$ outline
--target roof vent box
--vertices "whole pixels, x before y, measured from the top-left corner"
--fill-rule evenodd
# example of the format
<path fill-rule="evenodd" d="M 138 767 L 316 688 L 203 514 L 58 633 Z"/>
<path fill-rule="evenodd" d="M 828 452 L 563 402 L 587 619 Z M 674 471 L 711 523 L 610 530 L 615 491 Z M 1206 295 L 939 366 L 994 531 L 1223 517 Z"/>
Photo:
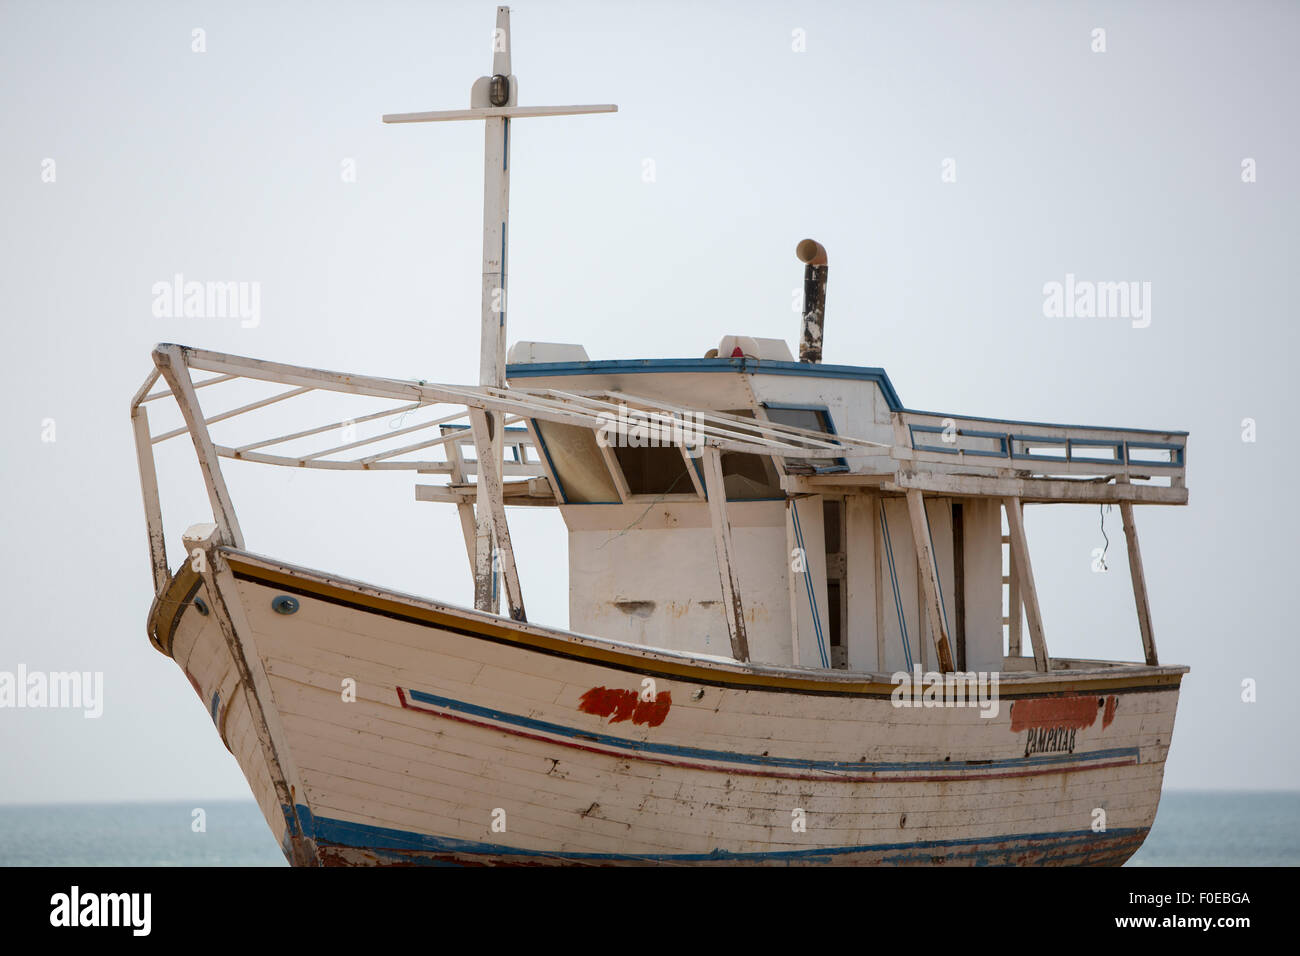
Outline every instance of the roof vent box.
<path fill-rule="evenodd" d="M 719 358 L 745 357 L 762 361 L 793 362 L 794 358 L 787 343 L 782 339 L 762 338 L 745 336 L 727 335 L 721 339 L 717 353 Z"/>
<path fill-rule="evenodd" d="M 583 345 L 524 341 L 518 341 L 509 349 L 507 363 L 512 365 L 550 363 L 589 362 L 589 357 Z"/>

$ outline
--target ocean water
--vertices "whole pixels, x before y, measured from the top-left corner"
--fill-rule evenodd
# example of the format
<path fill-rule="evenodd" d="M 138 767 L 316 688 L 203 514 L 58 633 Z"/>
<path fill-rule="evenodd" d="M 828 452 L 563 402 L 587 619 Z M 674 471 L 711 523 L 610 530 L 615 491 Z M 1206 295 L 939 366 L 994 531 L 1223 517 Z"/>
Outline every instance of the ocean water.
<path fill-rule="evenodd" d="M 255 801 L 242 801 L 217 801 L 172 803 L 73 804 L 0 806 L 0 866 L 288 866 Z M 204 832 L 195 832 L 195 809 L 204 810 Z"/>
<path fill-rule="evenodd" d="M 190 803 L 74 804 L 34 806 L 0 806 L 0 866 L 283 866 L 287 865 L 254 801 Z M 1155 825 L 1129 866 L 1300 865 L 1300 793 L 1174 792 L 1163 794 Z M 205 810 L 205 830 L 197 833 L 193 828 L 195 808 Z"/>
<path fill-rule="evenodd" d="M 1142 846 L 1126 866 L 1300 866 L 1300 792 L 1247 793 L 1237 792 L 1166 791 L 1162 796 L 1153 828 Z"/>

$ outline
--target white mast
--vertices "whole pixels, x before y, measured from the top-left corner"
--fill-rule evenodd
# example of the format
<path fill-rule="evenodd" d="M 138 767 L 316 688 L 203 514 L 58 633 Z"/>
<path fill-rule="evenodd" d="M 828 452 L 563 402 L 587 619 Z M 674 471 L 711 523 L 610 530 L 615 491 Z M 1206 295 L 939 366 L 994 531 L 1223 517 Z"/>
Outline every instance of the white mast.
<path fill-rule="evenodd" d="M 511 70 L 510 8 L 499 6 L 494 30 L 492 75 L 481 77 L 472 85 L 470 109 L 383 115 L 384 123 L 407 123 L 481 119 L 485 126 L 484 209 L 480 365 L 480 385 L 499 388 L 506 386 L 506 302 L 508 247 L 510 124 L 511 118 L 616 112 L 616 105 L 596 105 L 549 107 L 520 107 L 517 103 L 517 81 Z M 490 468 L 499 480 L 503 458 L 502 414 L 490 412 L 487 419 L 492 452 L 490 463 L 479 456 L 476 518 L 475 607 L 496 612 L 499 599 L 494 584 L 498 562 L 493 560 L 493 544 L 503 552 L 502 560 L 514 565 L 507 530 L 497 528 L 487 496 L 490 482 L 484 480 L 484 470 Z M 508 596 L 512 616 L 522 617 L 522 599 L 512 592 Z M 517 577 L 507 573 L 508 591 L 517 591 Z"/>

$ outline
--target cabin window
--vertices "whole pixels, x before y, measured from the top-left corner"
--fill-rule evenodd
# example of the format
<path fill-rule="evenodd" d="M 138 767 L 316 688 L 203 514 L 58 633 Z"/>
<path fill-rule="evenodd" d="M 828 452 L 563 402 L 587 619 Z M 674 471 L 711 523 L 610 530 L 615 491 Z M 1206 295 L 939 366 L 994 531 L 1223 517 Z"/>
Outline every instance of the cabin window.
<path fill-rule="evenodd" d="M 738 501 L 775 499 L 784 498 L 777 472 L 769 456 L 731 452 L 720 455 L 726 496 L 728 500 Z"/>
<path fill-rule="evenodd" d="M 506 427 L 504 431 L 503 453 L 505 462 L 523 463 L 527 461 L 536 462 L 540 460 L 536 453 L 532 448 L 527 429 L 520 427 Z M 441 425 L 443 435 L 460 431 L 464 433 L 464 437 L 456 442 L 457 447 L 463 460 L 467 462 L 477 462 L 477 448 L 469 425 Z M 528 458 L 526 449 L 534 451 L 532 457 Z"/>
<path fill-rule="evenodd" d="M 720 460 L 726 498 L 733 501 L 784 499 L 784 493 L 780 484 L 780 477 L 770 456 L 738 452 L 721 452 Z M 755 432 L 738 423 L 728 423 L 725 428 L 745 435 L 758 436 Z M 754 412 L 750 409 L 738 409 L 725 412 L 739 417 L 754 418 Z"/>
<path fill-rule="evenodd" d="M 615 447 L 613 451 L 625 478 L 630 493 L 634 495 L 696 494 L 695 486 L 688 473 L 686 461 L 679 445 L 652 447 Z"/>
<path fill-rule="evenodd" d="M 836 433 L 828 411 L 824 408 L 777 405 L 764 405 L 768 418 L 775 423 L 823 433 L 832 437 Z M 841 458 L 803 458 L 787 456 L 783 459 L 788 471 L 798 474 L 831 472 L 847 470 L 847 463 Z"/>
<path fill-rule="evenodd" d="M 534 424 L 553 472 L 560 486 L 559 491 L 565 503 L 620 503 L 621 500 L 598 444 L 595 432 L 589 428 L 536 420 Z"/>

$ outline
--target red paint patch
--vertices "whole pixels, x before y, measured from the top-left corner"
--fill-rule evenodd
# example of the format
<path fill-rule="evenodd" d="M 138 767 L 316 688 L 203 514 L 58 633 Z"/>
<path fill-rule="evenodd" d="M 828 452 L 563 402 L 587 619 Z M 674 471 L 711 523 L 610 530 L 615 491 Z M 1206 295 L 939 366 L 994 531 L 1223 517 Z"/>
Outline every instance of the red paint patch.
<path fill-rule="evenodd" d="M 634 724 L 645 724 L 651 727 L 656 727 L 662 724 L 666 718 L 672 703 L 670 692 L 664 691 L 657 694 L 653 701 L 638 700 L 633 716 Z"/>
<path fill-rule="evenodd" d="M 583 712 L 609 718 L 611 724 L 631 719 L 634 724 L 643 724 L 653 727 L 663 724 L 671 705 L 671 694 L 666 691 L 659 693 L 653 701 L 641 700 L 637 691 L 602 687 L 591 688 L 581 696 L 579 709 Z"/>
<path fill-rule="evenodd" d="M 1112 722 L 1116 712 L 1118 699 L 1116 695 L 1111 695 L 1106 700 L 1103 717 L 1103 729 L 1107 728 Z"/>
<path fill-rule="evenodd" d="M 611 722 L 618 722 L 628 719 L 634 711 L 637 696 L 634 691 L 602 687 L 591 688 L 581 696 L 579 709 L 583 712 L 610 718 Z"/>
<path fill-rule="evenodd" d="M 1098 698 L 1091 696 L 1067 696 L 1061 697 L 1020 700 L 1013 702 L 1011 710 L 1011 731 L 1016 732 L 1033 728 L 1054 728 L 1081 729 L 1095 724 L 1099 708 Z"/>

